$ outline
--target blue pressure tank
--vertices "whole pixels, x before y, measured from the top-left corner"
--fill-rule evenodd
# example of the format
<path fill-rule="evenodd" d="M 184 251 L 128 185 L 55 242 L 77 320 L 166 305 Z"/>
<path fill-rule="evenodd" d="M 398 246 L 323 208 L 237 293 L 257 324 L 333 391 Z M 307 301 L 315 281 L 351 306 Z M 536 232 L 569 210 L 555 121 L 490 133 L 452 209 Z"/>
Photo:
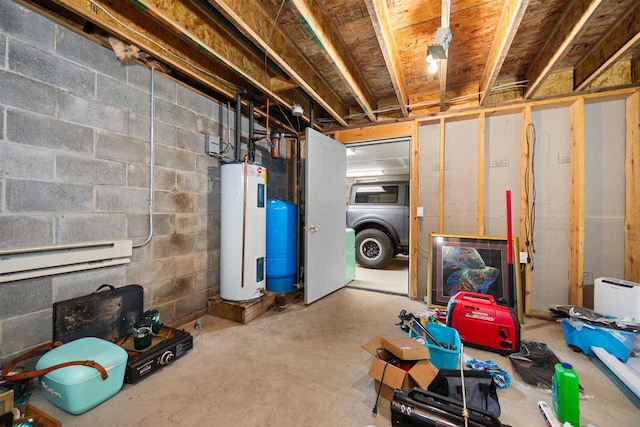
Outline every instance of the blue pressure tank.
<path fill-rule="evenodd" d="M 297 209 L 296 205 L 290 202 L 276 198 L 268 200 L 266 215 L 266 262 L 267 290 L 279 293 L 293 290 L 296 279 L 296 244 L 297 238 L 296 227 Z"/>

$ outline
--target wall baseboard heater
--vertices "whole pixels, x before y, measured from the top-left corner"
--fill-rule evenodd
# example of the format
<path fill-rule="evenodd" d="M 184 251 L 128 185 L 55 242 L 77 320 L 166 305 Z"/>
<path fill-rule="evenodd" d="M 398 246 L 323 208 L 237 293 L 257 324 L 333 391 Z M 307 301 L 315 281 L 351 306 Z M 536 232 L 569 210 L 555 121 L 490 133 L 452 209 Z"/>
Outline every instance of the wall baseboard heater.
<path fill-rule="evenodd" d="M 32 247 L 0 251 L 0 283 L 38 277 L 111 266 L 129 263 L 132 252 L 132 240 L 125 241 L 93 242 L 37 247 Z"/>

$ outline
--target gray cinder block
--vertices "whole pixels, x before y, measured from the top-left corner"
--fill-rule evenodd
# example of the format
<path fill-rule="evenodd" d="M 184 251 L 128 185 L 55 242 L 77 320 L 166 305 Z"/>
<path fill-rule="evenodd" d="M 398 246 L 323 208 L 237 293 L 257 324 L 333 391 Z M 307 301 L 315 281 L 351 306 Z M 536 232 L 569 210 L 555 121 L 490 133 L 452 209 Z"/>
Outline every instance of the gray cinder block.
<path fill-rule="evenodd" d="M 0 176 L 16 178 L 27 178 L 34 179 L 53 180 L 54 152 L 50 150 L 43 150 L 33 147 L 21 144 L 12 143 L 4 141 L 0 141 L 0 172 Z"/>
<path fill-rule="evenodd" d="M 177 320 L 182 320 L 187 321 L 187 319 L 193 319 L 206 313 L 208 301 L 210 295 L 209 291 L 206 290 L 195 294 L 192 294 L 177 301 L 176 302 L 176 311 L 175 315 Z"/>
<path fill-rule="evenodd" d="M 115 266 L 113 267 L 107 267 L 84 271 L 57 275 L 52 277 L 53 289 L 53 301 L 56 302 L 90 294 L 97 290 L 103 284 L 108 284 L 117 287 L 125 286 L 126 266 Z"/>
<path fill-rule="evenodd" d="M 51 183 L 39 181 L 28 181 L 10 179 L 6 181 L 6 206 L 8 211 L 19 212 L 87 212 L 91 211 L 93 199 L 93 190 L 91 186 L 86 185 Z"/>
<path fill-rule="evenodd" d="M 67 91 L 91 97 L 95 92 L 95 72 L 38 48 L 31 46 L 10 38 L 9 43 L 8 68 L 23 75 L 58 87 Z"/>
<path fill-rule="evenodd" d="M 195 235 L 184 235 L 174 234 L 169 236 L 160 236 L 152 241 L 153 251 L 153 258 L 157 260 L 158 259 L 183 255 L 194 253 L 194 249 Z"/>
<path fill-rule="evenodd" d="M 195 254 L 191 254 L 184 256 L 175 258 L 176 264 L 175 276 L 178 277 L 193 275 L 194 271 L 194 266 Z"/>
<path fill-rule="evenodd" d="M 197 174 L 193 173 L 188 173 L 177 171 L 176 189 L 180 190 L 192 192 L 196 191 Z"/>
<path fill-rule="evenodd" d="M 178 83 L 177 88 L 177 104 L 191 110 L 208 118 L 212 117 L 213 107 L 213 101 L 198 93 Z"/>
<path fill-rule="evenodd" d="M 176 147 L 200 154 L 205 152 L 204 133 L 199 133 L 193 132 L 182 129 L 178 129 L 177 139 L 176 143 Z"/>
<path fill-rule="evenodd" d="M 149 188 L 149 167 L 145 165 L 133 164 L 129 164 L 127 167 L 127 185 L 130 187 L 134 187 Z M 175 188 L 176 184 L 176 172 L 170 169 L 154 168 L 154 189 L 161 190 L 170 190 Z"/>
<path fill-rule="evenodd" d="M 140 213 L 148 211 L 148 192 L 143 189 L 107 186 L 100 186 L 96 188 L 96 210 L 100 212 L 123 213 Z"/>
<path fill-rule="evenodd" d="M 185 213 L 194 212 L 195 208 L 194 193 L 158 191 L 154 193 L 154 207 L 156 212 L 167 213 Z"/>
<path fill-rule="evenodd" d="M 81 153 L 93 153 L 93 130 L 89 128 L 68 123 L 44 116 L 41 116 L 9 109 L 7 112 L 6 135 L 8 140 L 20 143 L 25 144 Z"/>
<path fill-rule="evenodd" d="M 196 114 L 188 109 L 181 107 L 161 99 L 156 99 L 156 119 L 163 121 L 163 122 L 171 124 L 177 127 L 193 131 L 196 131 Z"/>
<path fill-rule="evenodd" d="M 147 93 L 150 93 L 150 69 L 146 67 L 136 64 L 131 64 L 127 67 L 128 75 L 128 83 L 132 86 L 137 88 Z M 177 84 L 172 80 L 155 71 L 154 82 L 154 90 L 155 96 L 176 103 L 176 88 Z"/>
<path fill-rule="evenodd" d="M 61 92 L 59 95 L 59 109 L 58 113 L 60 118 L 82 124 L 127 135 L 128 125 L 128 116 L 127 112 L 107 105 L 97 103 L 89 99 L 77 96 L 67 92 Z"/>
<path fill-rule="evenodd" d="M 32 79 L 21 76 L 17 74 L 5 71 L 0 71 L 0 81 L 2 81 L 2 85 L 0 85 L 0 103 L 13 107 L 53 116 L 55 115 L 56 101 L 56 89 L 51 85 L 40 83 Z M 4 63 L 4 55 L 2 51 L 4 46 L 2 37 L 0 40 L 0 62 Z"/>
<path fill-rule="evenodd" d="M 171 279 L 175 277 L 175 258 L 171 258 L 160 261 L 153 262 L 152 273 L 152 281 L 155 282 L 167 280 Z"/>
<path fill-rule="evenodd" d="M 95 42 L 62 27 L 57 24 L 56 48 L 56 52 L 61 56 L 118 79 L 122 81 L 126 81 L 126 67 L 118 60 L 113 51 L 107 49 Z"/>
<path fill-rule="evenodd" d="M 106 76 L 98 75 L 97 80 L 97 99 L 116 108 L 135 111 L 141 114 L 149 114 L 150 110 L 149 101 L 149 95 L 139 90 L 123 84 L 119 81 Z"/>
<path fill-rule="evenodd" d="M 13 37 L 19 39 L 48 50 L 52 50 L 54 47 L 55 24 L 50 20 L 18 4 L 12 0 L 0 0 L 0 31 L 9 34 Z"/>
<path fill-rule="evenodd" d="M 51 340 L 52 334 L 52 308 L 47 309 L 35 312 L 25 315 L 4 320 L 2 323 L 2 354 L 6 355 L 19 352 L 34 346 Z M 29 330 L 29 334 L 24 332 Z"/>
<path fill-rule="evenodd" d="M 197 226 L 198 216 L 194 214 L 176 214 L 175 218 L 176 222 L 176 233 L 181 234 L 194 234 L 197 230 Z"/>
<path fill-rule="evenodd" d="M 102 215 L 98 214 L 84 215 L 66 215 L 56 217 L 56 243 L 61 244 L 77 242 L 121 240 L 126 239 L 126 215 Z"/>
<path fill-rule="evenodd" d="M 109 185 L 125 185 L 126 179 L 125 163 L 79 156 L 61 155 L 56 156 L 56 177 L 58 181 L 68 182 Z"/>
<path fill-rule="evenodd" d="M 187 276 L 159 283 L 153 285 L 153 298 L 154 304 L 160 304 L 178 299 L 183 296 L 191 293 L 193 286 L 193 279 L 191 276 Z"/>
<path fill-rule="evenodd" d="M 193 152 L 160 145 L 156 147 L 155 154 L 155 163 L 157 166 L 188 171 L 195 171 L 195 155 Z"/>
<path fill-rule="evenodd" d="M 137 237 L 142 238 L 142 237 L 146 238 L 149 230 L 149 220 L 148 215 L 133 215 L 131 214 L 127 216 L 128 218 L 128 237 L 131 238 Z M 174 232 L 174 214 L 153 214 L 153 236 L 159 236 L 168 235 Z"/>
<path fill-rule="evenodd" d="M 126 276 L 126 284 L 132 284 L 145 285 L 151 282 L 152 276 L 151 272 L 153 263 L 149 262 L 139 262 L 127 265 Z"/>
<path fill-rule="evenodd" d="M 107 132 L 99 132 L 97 137 L 96 150 L 96 156 L 99 157 L 130 162 L 139 163 L 145 165 L 149 165 L 149 143 L 134 138 Z"/>
<path fill-rule="evenodd" d="M 51 277 L 44 277 L 42 278 L 30 279 L 12 282 L 4 283 L 0 287 L 0 320 L 17 316 L 50 308 L 52 303 L 52 282 Z M 28 298 L 24 297 L 28 294 Z"/>
<path fill-rule="evenodd" d="M 32 246 L 49 245 L 53 243 L 53 220 L 50 216 L 30 215 L 0 215 L 0 248 L 6 249 Z"/>

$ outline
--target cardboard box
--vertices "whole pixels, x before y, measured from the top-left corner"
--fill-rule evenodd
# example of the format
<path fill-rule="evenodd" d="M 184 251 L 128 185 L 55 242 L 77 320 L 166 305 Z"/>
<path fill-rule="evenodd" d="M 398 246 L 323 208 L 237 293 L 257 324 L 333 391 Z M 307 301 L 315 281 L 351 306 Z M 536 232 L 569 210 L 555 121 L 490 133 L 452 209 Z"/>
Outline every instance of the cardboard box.
<path fill-rule="evenodd" d="M 430 359 L 430 353 L 428 348 L 407 336 L 401 336 L 397 337 L 381 337 L 381 345 L 386 349 L 402 360 L 421 360 Z"/>
<path fill-rule="evenodd" d="M 388 349 L 387 346 L 402 354 L 402 342 L 398 345 L 400 337 L 386 337 L 376 336 L 361 346 L 374 357 L 368 373 L 375 381 L 375 388 L 376 394 L 380 388 L 380 395 L 388 400 L 393 400 L 394 389 L 410 390 L 417 386 L 426 389 L 438 373 L 438 369 L 433 366 L 428 360 L 429 354 L 427 349 L 423 347 L 426 351 L 420 354 L 427 356 L 422 359 L 407 359 L 410 360 L 417 360 L 415 364 L 408 372 L 384 361 L 393 356 L 400 357 Z M 418 353 L 407 349 L 409 357 L 415 357 Z"/>

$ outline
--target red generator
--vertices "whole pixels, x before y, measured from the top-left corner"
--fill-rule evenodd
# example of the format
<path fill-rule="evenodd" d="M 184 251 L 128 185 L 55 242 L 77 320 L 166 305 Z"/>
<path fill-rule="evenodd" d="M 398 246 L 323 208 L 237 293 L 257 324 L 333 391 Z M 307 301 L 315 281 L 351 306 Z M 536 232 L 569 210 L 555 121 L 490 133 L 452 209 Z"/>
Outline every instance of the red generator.
<path fill-rule="evenodd" d="M 505 355 L 520 351 L 520 324 L 514 311 L 508 307 L 497 304 L 493 296 L 479 293 L 467 292 L 459 292 L 448 301 L 446 320 L 447 326 L 455 328 L 458 332 L 462 341 L 466 344 L 471 346 Z"/>

